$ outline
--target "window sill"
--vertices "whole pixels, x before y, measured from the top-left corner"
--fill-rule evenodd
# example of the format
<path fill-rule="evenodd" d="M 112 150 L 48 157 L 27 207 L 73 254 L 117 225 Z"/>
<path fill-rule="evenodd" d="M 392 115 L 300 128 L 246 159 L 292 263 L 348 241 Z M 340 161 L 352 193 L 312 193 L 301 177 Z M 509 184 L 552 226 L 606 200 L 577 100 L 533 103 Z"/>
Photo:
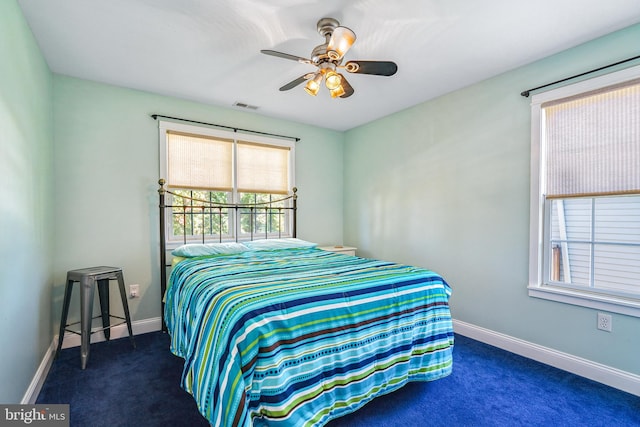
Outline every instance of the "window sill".
<path fill-rule="evenodd" d="M 614 296 L 609 296 L 579 291 L 547 285 L 539 286 L 529 284 L 528 289 L 529 296 L 563 303 L 586 307 L 609 312 L 622 314 L 635 317 L 640 317 L 640 300 L 626 298 Z"/>

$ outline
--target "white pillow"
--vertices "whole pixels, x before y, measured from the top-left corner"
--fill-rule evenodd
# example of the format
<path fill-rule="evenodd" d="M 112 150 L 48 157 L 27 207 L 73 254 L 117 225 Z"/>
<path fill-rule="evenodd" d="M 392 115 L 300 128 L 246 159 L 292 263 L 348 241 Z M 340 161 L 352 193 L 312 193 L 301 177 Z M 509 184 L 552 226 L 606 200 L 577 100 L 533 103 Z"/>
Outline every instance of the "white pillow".
<path fill-rule="evenodd" d="M 263 239 L 244 242 L 245 246 L 253 250 L 273 250 L 278 249 L 301 248 L 315 247 L 318 244 L 295 238 L 275 238 L 273 239 Z"/>
<path fill-rule="evenodd" d="M 249 250 L 249 248 L 243 244 L 238 242 L 225 242 L 221 243 L 190 244 L 183 245 L 172 251 L 172 255 L 179 257 L 192 257 L 223 254 L 232 254 L 244 252 Z"/>

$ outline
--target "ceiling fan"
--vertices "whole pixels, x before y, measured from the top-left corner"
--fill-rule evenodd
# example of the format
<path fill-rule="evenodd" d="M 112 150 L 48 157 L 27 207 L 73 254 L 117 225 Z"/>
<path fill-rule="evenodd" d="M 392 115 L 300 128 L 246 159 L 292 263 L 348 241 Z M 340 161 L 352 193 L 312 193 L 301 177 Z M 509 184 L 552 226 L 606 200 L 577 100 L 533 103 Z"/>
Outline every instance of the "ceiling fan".
<path fill-rule="evenodd" d="M 387 76 L 395 75 L 398 66 L 392 61 L 373 61 L 349 60 L 343 65 L 344 56 L 356 40 L 355 32 L 346 27 L 341 26 L 335 18 L 321 18 L 317 24 L 317 30 L 325 39 L 325 43 L 317 46 L 311 51 L 311 59 L 296 56 L 272 50 L 261 50 L 261 53 L 316 66 L 318 71 L 307 73 L 284 85 L 278 90 L 283 91 L 289 90 L 306 81 L 305 91 L 311 95 L 316 96 L 323 80 L 332 97 L 347 98 L 353 94 L 354 90 L 344 76 L 337 71 L 345 69 L 348 73 Z"/>

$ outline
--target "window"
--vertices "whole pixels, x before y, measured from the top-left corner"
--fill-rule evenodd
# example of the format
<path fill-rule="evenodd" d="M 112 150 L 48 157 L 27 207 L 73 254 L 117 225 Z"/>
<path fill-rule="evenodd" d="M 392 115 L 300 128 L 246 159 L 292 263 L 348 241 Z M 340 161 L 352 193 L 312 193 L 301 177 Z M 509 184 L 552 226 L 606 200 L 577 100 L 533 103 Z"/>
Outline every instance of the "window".
<path fill-rule="evenodd" d="M 279 206 L 284 208 L 286 201 L 261 209 L 242 209 L 237 214 L 231 209 L 206 207 L 206 202 L 227 203 L 251 203 L 276 201 L 288 195 L 294 185 L 294 142 L 261 136 L 256 136 L 172 122 L 161 121 L 159 125 L 160 131 L 160 176 L 166 179 L 168 189 L 175 194 L 166 203 L 175 206 L 170 214 L 173 221 L 167 227 L 167 237 L 177 243 L 202 240 L 202 236 L 225 240 L 240 240 L 256 236 L 291 236 L 291 225 L 290 210 L 270 209 Z"/>
<path fill-rule="evenodd" d="M 536 95 L 532 99 L 532 160 L 529 294 L 532 296 L 631 315 L 640 316 L 640 67 L 635 67 Z"/>

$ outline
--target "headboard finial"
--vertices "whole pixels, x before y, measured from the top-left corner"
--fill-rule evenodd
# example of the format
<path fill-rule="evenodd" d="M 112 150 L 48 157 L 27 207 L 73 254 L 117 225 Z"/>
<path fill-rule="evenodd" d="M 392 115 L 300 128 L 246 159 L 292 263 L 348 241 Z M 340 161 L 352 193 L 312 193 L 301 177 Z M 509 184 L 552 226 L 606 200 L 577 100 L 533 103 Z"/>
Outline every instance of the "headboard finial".
<path fill-rule="evenodd" d="M 297 189 L 298 191 L 297 187 L 294 187 L 292 188 L 293 196 L 294 199 L 297 198 Z"/>
<path fill-rule="evenodd" d="M 166 183 L 165 179 L 161 178 L 158 181 L 158 183 L 160 186 L 159 190 L 158 188 L 158 193 L 162 195 L 164 194 L 166 190 L 164 188 L 165 183 Z"/>

